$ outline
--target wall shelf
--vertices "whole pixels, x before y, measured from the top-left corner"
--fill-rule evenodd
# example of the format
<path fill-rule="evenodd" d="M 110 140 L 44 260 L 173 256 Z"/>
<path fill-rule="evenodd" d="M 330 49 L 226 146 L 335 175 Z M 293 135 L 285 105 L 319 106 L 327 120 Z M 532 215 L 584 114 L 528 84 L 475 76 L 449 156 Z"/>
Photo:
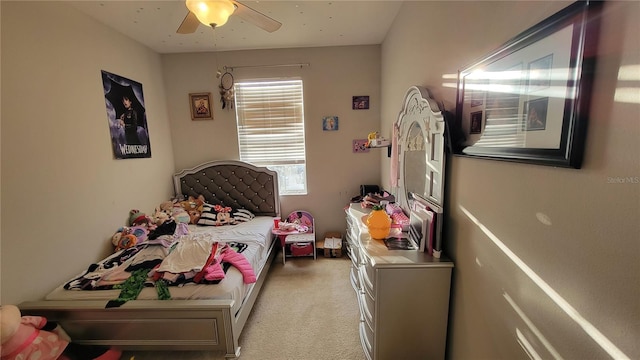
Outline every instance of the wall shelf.
<path fill-rule="evenodd" d="M 387 148 L 387 156 L 390 157 L 391 157 L 391 145 L 386 145 L 382 146 L 369 146 L 369 148 Z"/>

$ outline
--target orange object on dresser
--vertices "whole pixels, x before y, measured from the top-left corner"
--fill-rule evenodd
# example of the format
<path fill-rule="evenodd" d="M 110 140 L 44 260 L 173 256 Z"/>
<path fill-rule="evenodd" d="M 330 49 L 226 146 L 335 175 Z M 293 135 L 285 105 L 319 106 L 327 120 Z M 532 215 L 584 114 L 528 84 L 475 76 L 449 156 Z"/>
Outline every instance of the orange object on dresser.
<path fill-rule="evenodd" d="M 372 211 L 367 218 L 366 222 L 370 236 L 374 239 L 383 239 L 389 236 L 391 225 L 391 219 L 386 212 L 382 206 L 375 205 L 377 206 L 373 206 Z"/>

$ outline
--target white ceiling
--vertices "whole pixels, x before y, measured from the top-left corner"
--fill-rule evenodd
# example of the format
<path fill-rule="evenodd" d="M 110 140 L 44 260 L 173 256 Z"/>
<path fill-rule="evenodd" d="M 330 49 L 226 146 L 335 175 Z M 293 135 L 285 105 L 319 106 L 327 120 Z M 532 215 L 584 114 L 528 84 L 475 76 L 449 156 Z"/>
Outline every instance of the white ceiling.
<path fill-rule="evenodd" d="M 306 47 L 360 45 L 381 44 L 402 3 L 398 0 L 386 1 L 357 1 L 335 0 L 330 1 L 298 0 L 279 1 L 271 0 L 248 0 L 240 2 L 281 22 L 283 26 L 275 32 L 269 33 L 233 15 L 225 25 L 214 30 L 201 24 L 194 34 L 177 34 L 176 31 L 188 11 L 183 1 L 175 0 L 120 1 L 108 0 L 101 1 L 68 1 L 71 5 L 101 22 L 160 53 L 170 53 Z"/>

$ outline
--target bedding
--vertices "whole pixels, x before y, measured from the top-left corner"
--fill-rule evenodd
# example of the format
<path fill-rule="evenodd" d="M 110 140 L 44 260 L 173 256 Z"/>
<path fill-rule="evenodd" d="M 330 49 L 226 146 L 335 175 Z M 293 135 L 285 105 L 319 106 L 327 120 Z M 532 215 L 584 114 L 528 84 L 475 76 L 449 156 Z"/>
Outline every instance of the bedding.
<path fill-rule="evenodd" d="M 174 174 L 175 200 L 202 199 L 202 212 L 206 205 L 217 214 L 215 221 L 209 224 L 189 224 L 171 219 L 149 232 L 148 238 L 90 265 L 76 276 L 56 288 L 42 300 L 25 302 L 19 306 L 24 314 L 44 316 L 50 320 L 59 322 L 74 340 L 79 343 L 114 346 L 123 350 L 223 350 L 227 358 L 236 358 L 240 355 L 239 336 L 257 298 L 275 254 L 275 242 L 272 234 L 273 218 L 281 216 L 276 172 L 239 161 L 227 160 L 209 162 Z M 224 217 L 218 218 L 217 211 L 229 214 Z M 181 329 L 181 331 L 162 331 L 162 329 Z M 173 202 L 163 202 L 169 209 Z"/>
<path fill-rule="evenodd" d="M 209 249 L 213 243 L 226 244 L 244 257 L 255 275 L 266 259 L 273 240 L 271 229 L 273 217 L 259 216 L 249 221 L 239 223 L 235 225 L 213 226 L 188 225 L 186 230 L 180 231 L 171 240 L 166 236 L 159 237 L 155 242 L 147 241 L 133 247 L 119 251 L 100 261 L 90 265 L 87 269 L 64 284 L 59 286 L 45 297 L 46 300 L 112 300 L 117 298 L 122 290 L 113 286 L 123 283 L 131 273 L 125 269 L 137 270 L 142 268 L 151 271 L 158 265 L 160 271 L 169 269 L 174 263 L 170 261 L 164 262 L 166 269 L 159 265 L 168 258 L 170 247 L 193 242 L 207 243 L 207 255 L 211 253 Z M 238 308 L 250 285 L 245 283 L 242 271 L 228 261 L 223 261 L 224 279 L 198 283 L 182 278 L 167 286 L 171 299 L 226 299 L 235 300 Z M 146 300 L 158 299 L 158 293 L 151 280 L 147 279 L 147 285 L 137 294 L 137 299 Z M 187 272 L 193 269 L 173 268 L 171 272 Z M 203 266 L 207 260 L 205 257 L 201 262 Z M 206 286 L 215 283 L 221 286 Z"/>

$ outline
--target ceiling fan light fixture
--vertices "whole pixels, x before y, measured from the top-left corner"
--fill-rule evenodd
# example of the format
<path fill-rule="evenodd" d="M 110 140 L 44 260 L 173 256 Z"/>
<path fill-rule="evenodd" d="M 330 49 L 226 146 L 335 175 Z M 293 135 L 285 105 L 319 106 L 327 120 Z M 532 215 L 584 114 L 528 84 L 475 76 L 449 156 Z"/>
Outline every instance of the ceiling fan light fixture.
<path fill-rule="evenodd" d="M 186 5 L 190 12 L 194 13 L 200 22 L 208 26 L 217 27 L 224 25 L 235 10 L 235 6 L 233 2 L 229 0 L 186 0 Z"/>

